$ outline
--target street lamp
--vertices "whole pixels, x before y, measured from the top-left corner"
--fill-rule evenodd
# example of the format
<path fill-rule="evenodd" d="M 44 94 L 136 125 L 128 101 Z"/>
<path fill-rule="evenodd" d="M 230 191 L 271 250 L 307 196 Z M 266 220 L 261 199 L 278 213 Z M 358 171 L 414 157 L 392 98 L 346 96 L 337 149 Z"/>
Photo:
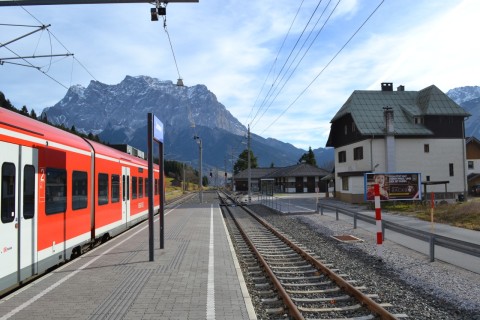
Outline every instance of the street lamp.
<path fill-rule="evenodd" d="M 183 174 L 182 179 L 183 181 L 182 190 L 184 194 L 187 190 L 186 186 L 186 182 L 185 167 L 186 163 L 192 163 L 189 161 L 184 161 L 183 164 Z"/>
<path fill-rule="evenodd" d="M 204 202 L 203 201 L 203 194 L 202 175 L 202 141 L 200 137 L 199 136 L 195 136 L 192 138 L 196 141 L 199 146 L 199 186 L 200 190 L 199 195 L 200 203 Z"/>

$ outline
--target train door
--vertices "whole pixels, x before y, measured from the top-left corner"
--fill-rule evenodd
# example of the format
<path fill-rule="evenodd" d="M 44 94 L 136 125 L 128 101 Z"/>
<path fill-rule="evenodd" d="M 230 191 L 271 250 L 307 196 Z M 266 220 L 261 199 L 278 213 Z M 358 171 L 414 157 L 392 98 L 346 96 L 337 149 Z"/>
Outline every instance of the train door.
<path fill-rule="evenodd" d="M 126 167 L 122 167 L 122 217 L 123 221 L 127 223 L 130 219 L 130 168 Z"/>
<path fill-rule="evenodd" d="M 36 211 L 35 200 L 37 196 L 36 186 L 37 158 L 37 150 L 0 141 L 0 173 L 1 177 L 0 194 L 1 199 L 0 210 L 1 217 L 0 226 L 0 245 L 1 249 L 0 260 L 0 288 L 6 288 L 30 276 L 36 272 L 35 268 L 36 256 L 35 252 L 36 236 Z"/>
<path fill-rule="evenodd" d="M 36 266 L 36 261 L 37 257 L 35 248 L 36 248 L 37 231 L 36 227 L 37 223 L 37 198 L 38 194 L 36 186 L 38 185 L 37 175 L 38 169 L 38 150 L 21 146 L 21 177 L 20 182 L 21 186 L 19 190 L 20 195 L 19 199 L 21 216 L 19 214 L 20 226 L 19 230 L 20 252 L 20 279 L 23 280 L 37 273 Z"/>

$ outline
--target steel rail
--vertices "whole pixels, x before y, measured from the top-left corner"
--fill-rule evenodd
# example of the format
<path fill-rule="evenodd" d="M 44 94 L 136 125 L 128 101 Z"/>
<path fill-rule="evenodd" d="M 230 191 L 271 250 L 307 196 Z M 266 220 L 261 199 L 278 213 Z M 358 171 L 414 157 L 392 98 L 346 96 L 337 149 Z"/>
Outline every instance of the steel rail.
<path fill-rule="evenodd" d="M 229 207 L 226 206 L 227 210 L 229 213 L 242 236 L 245 241 L 254 253 L 264 269 L 281 298 L 286 306 L 287 306 L 288 312 L 294 319 L 299 320 L 304 320 L 304 318 L 297 306 L 292 300 L 289 295 L 284 288 L 271 269 L 268 264 L 257 249 L 240 224 L 235 218 L 231 212 Z M 243 207 L 239 206 L 239 208 L 244 209 Z"/>
<path fill-rule="evenodd" d="M 341 288 L 354 297 L 371 311 L 385 320 L 392 320 L 397 319 L 396 317 L 385 309 L 379 304 L 364 294 L 353 286 L 322 263 L 313 257 L 305 251 L 293 243 L 287 238 L 280 233 L 264 220 L 256 215 L 254 212 L 247 208 L 242 206 L 242 208 L 246 211 L 260 223 L 273 233 L 313 265 L 333 281 Z"/>

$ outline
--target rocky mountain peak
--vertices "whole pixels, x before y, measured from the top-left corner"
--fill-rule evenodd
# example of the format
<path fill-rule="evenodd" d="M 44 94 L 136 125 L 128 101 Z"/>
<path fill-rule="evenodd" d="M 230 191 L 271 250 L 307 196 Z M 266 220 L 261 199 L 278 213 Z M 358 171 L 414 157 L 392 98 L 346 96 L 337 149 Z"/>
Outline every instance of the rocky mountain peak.
<path fill-rule="evenodd" d="M 453 100 L 458 104 L 460 105 L 465 102 L 480 97 L 480 86 L 462 86 L 464 87 L 459 87 L 452 89 L 449 90 L 446 94 Z"/>
<path fill-rule="evenodd" d="M 86 133 L 90 132 L 97 133 L 101 132 L 108 126 L 115 128 L 125 128 L 125 133 L 128 138 L 140 127 L 145 125 L 147 113 L 152 112 L 169 127 L 180 128 L 190 127 L 194 124 L 212 128 L 225 130 L 234 134 L 241 134 L 246 131 L 245 127 L 217 100 L 216 96 L 203 85 L 197 85 L 189 87 L 178 87 L 170 81 L 163 81 L 147 76 L 126 76 L 120 83 L 112 85 L 105 84 L 98 81 L 91 81 L 87 88 L 77 85 L 70 88 L 64 98 L 52 107 L 47 108 L 43 111 L 53 123 L 62 124 L 68 127 L 75 125 L 76 129 Z"/>

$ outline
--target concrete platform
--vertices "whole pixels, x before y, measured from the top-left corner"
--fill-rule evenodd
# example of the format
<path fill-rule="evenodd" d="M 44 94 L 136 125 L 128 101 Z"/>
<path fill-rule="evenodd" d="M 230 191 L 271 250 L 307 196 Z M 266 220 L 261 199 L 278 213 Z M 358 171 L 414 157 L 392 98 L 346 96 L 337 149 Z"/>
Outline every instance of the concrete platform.
<path fill-rule="evenodd" d="M 165 249 L 159 249 L 159 231 L 158 216 L 155 220 L 155 261 L 150 262 L 148 252 L 148 222 L 143 223 L 45 276 L 0 301 L 0 319 L 205 319 L 256 319 L 255 314 L 224 224 L 218 202 L 213 195 L 204 195 L 204 203 L 200 204 L 197 197 L 175 208 L 165 210 Z"/>

